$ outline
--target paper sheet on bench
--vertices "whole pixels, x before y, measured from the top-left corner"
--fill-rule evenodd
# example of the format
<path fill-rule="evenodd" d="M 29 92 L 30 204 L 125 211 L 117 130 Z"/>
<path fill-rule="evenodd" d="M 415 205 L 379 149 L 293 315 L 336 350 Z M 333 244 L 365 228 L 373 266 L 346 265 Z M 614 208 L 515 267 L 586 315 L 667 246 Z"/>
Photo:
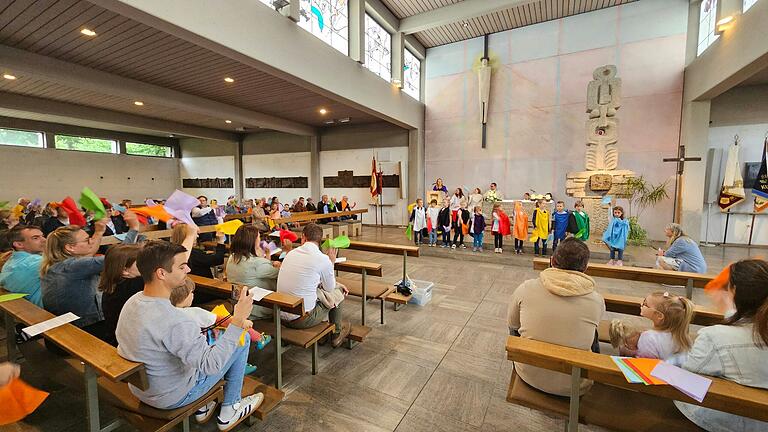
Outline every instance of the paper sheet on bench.
<path fill-rule="evenodd" d="M 44 332 L 68 323 L 80 318 L 76 315 L 70 312 L 70 313 L 65 314 L 36 324 L 25 328 L 23 330 L 28 336 L 33 337 Z"/>
<path fill-rule="evenodd" d="M 335 263 L 342 263 L 347 261 L 347 258 L 345 257 L 337 257 L 335 261 Z"/>
<path fill-rule="evenodd" d="M 0 295 L 0 302 L 2 302 L 14 300 L 22 298 L 28 295 L 29 294 L 21 293 L 10 293 L 8 294 Z"/>
<path fill-rule="evenodd" d="M 652 376 L 661 379 L 695 400 L 699 402 L 702 402 L 712 382 L 712 380 L 665 362 L 661 362 L 655 367 L 651 373 Z"/>
<path fill-rule="evenodd" d="M 258 287 L 253 287 L 249 289 L 249 293 L 253 295 L 253 300 L 256 301 L 260 301 L 265 297 L 274 292 L 269 290 Z"/>
<path fill-rule="evenodd" d="M 623 363 L 622 359 L 628 358 L 627 357 L 611 356 L 611 358 L 614 362 L 619 368 L 624 375 L 625 379 L 630 383 L 643 383 L 643 381 L 633 370 Z"/>

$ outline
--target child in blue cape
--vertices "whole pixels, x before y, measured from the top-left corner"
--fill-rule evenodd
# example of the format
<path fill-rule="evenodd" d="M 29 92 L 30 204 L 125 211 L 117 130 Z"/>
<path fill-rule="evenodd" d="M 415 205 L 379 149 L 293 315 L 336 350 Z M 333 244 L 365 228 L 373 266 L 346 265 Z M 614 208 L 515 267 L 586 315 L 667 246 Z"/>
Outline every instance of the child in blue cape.
<path fill-rule="evenodd" d="M 625 219 L 624 211 L 621 206 L 615 206 L 615 197 L 611 202 L 611 207 L 609 210 L 609 223 L 607 228 L 603 235 L 603 240 L 608 246 L 610 250 L 610 261 L 606 264 L 613 265 L 623 266 L 623 255 L 629 231 L 629 221 Z"/>
<path fill-rule="evenodd" d="M 556 210 L 553 215 L 552 228 L 553 238 L 552 253 L 554 254 L 556 248 L 559 242 L 565 239 L 567 234 L 568 223 L 570 218 L 570 213 L 565 208 L 564 201 L 557 201 L 556 206 Z"/>

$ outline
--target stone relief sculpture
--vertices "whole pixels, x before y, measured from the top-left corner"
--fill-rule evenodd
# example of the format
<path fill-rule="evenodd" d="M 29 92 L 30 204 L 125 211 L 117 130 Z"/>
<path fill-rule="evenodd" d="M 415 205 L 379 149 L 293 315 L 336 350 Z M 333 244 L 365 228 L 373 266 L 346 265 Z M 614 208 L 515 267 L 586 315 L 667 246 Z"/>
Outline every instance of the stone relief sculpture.
<path fill-rule="evenodd" d="M 586 111 L 589 115 L 586 125 L 587 139 L 586 170 L 614 170 L 618 165 L 618 151 L 616 147 L 618 139 L 618 121 L 616 114 L 621 105 L 621 79 L 617 77 L 617 68 L 613 65 L 607 65 L 595 69 L 593 73 L 593 80 L 588 85 Z"/>

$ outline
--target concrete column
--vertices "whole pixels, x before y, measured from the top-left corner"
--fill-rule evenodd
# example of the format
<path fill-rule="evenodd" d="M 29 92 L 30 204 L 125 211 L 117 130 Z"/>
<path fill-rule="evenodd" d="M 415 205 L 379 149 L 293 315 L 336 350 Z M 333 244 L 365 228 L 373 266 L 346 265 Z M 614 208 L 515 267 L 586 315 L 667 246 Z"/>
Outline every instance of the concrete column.
<path fill-rule="evenodd" d="M 392 35 L 391 64 L 392 62 L 392 83 L 399 83 L 403 86 L 403 76 L 404 54 L 404 36 L 402 32 L 397 32 Z"/>
<path fill-rule="evenodd" d="M 681 212 L 681 223 L 686 234 L 698 242 L 701 238 L 702 232 L 704 200 L 704 190 L 706 167 L 706 155 L 708 147 L 708 143 L 710 112 L 710 100 L 703 101 L 684 101 L 682 113 L 681 130 L 681 144 L 686 145 L 686 156 L 699 156 L 703 158 L 702 162 L 692 162 L 686 163 L 682 183 L 682 202 L 678 203 L 678 207 Z"/>
<path fill-rule="evenodd" d="M 322 179 L 320 175 L 320 147 L 321 137 L 318 135 L 310 137 L 310 188 L 313 199 L 317 200 L 321 197 L 322 183 Z"/>
<path fill-rule="evenodd" d="M 414 201 L 418 198 L 425 198 L 425 177 L 424 154 L 424 133 L 423 129 L 413 129 L 409 131 L 408 173 L 408 188 L 407 199 L 409 203 Z"/>
<path fill-rule="evenodd" d="M 365 0 L 350 0 L 349 5 L 349 57 L 359 63 L 363 64 L 365 59 Z"/>
<path fill-rule="evenodd" d="M 244 137 L 241 135 L 237 142 L 234 160 L 234 183 L 235 195 L 240 203 L 244 198 L 244 192 L 243 147 L 243 143 Z"/>
<path fill-rule="evenodd" d="M 293 21 L 298 23 L 300 19 L 300 2 L 296 1 L 291 1 L 287 6 L 282 8 L 279 12 Z"/>

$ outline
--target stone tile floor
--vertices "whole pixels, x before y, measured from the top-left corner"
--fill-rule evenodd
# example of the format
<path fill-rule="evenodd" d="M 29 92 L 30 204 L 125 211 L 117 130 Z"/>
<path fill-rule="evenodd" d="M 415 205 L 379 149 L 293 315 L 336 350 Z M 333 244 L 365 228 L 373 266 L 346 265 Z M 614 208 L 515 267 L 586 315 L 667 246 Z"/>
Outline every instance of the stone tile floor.
<path fill-rule="evenodd" d="M 409 305 L 397 312 L 387 305 L 385 326 L 378 323 L 378 303 L 369 303 L 367 323 L 373 329 L 366 341 L 352 349 L 320 347 L 319 374 L 311 376 L 311 351 L 292 348 L 283 357 L 286 398 L 270 416 L 250 429 L 256 431 L 527 431 L 563 430 L 563 420 L 506 402 L 505 397 L 512 366 L 505 358 L 504 345 L 507 335 L 506 300 L 523 280 L 536 277 L 530 263 L 531 254 L 521 257 L 505 254 L 490 262 L 451 258 L 455 251 L 444 251 L 446 258 L 427 256 L 407 259 L 410 278 L 434 282 L 432 302 L 424 306 Z M 51 391 L 51 396 L 37 412 L 18 424 L 0 427 L 0 431 L 80 431 L 86 429 L 83 388 L 79 386 L 67 387 L 50 379 L 46 371 L 22 365 L 24 378 L 33 385 Z M 752 255 L 768 256 L 765 250 L 715 247 L 703 249 L 712 272 L 718 271 L 725 263 Z M 354 251 L 346 251 L 344 255 L 356 259 L 380 262 L 384 267 L 383 281 L 394 283 L 402 276 L 402 257 Z M 645 283 L 598 279 L 599 291 L 639 296 L 660 287 Z M 409 244 L 401 229 L 365 227 L 363 240 Z M 259 367 L 258 376 L 271 383 L 274 347 L 270 345 L 266 350 L 252 353 L 252 359 Z M 651 247 L 627 250 L 637 264 L 651 266 L 655 257 Z M 351 297 L 344 305 L 345 317 L 355 323 L 360 323 L 360 300 Z M 215 423 L 193 426 L 194 431 L 215 431 Z M 109 407 L 102 407 L 102 421 L 109 420 L 116 416 Z M 694 301 L 703 304 L 709 303 L 701 290 L 695 290 Z M 0 356 L 5 355 L 5 342 L 1 341 Z M 600 428 L 582 426 L 582 430 L 594 431 Z M 127 425 L 119 430 L 132 430 Z"/>

